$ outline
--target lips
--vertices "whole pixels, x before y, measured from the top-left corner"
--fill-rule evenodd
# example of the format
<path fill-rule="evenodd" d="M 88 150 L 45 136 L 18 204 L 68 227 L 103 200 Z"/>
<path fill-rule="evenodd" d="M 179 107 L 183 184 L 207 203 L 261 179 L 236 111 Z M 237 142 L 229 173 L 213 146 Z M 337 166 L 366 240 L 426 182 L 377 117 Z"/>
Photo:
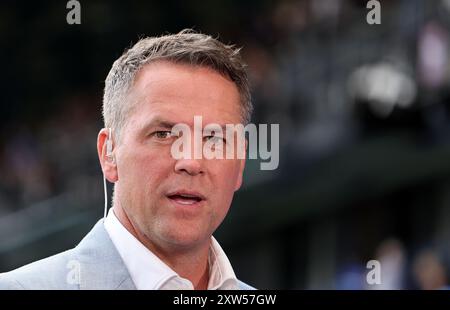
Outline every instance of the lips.
<path fill-rule="evenodd" d="M 166 195 L 170 200 L 177 203 L 178 204 L 188 206 L 192 206 L 196 205 L 205 200 L 205 198 L 202 194 L 192 191 L 181 190 L 177 191 L 171 192 L 170 193 Z"/>

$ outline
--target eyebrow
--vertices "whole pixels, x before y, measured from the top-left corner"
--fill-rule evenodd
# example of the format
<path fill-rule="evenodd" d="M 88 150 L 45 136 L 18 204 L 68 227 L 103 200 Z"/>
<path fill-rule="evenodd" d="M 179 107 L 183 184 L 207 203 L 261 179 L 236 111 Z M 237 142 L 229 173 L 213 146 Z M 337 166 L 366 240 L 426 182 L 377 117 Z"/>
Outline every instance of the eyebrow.
<path fill-rule="evenodd" d="M 146 123 L 141 127 L 139 132 L 144 134 L 152 128 L 160 128 L 169 129 L 171 130 L 175 125 L 180 124 L 175 122 L 169 121 L 158 116 L 153 118 L 148 122 Z M 220 125 L 222 124 L 218 124 L 221 128 L 222 129 L 222 133 L 226 134 L 226 124 Z M 202 124 L 203 126 L 202 130 L 204 130 L 205 126 L 209 124 Z"/>
<path fill-rule="evenodd" d="M 220 128 L 221 126 L 222 133 L 226 133 L 226 125 L 221 125 L 216 123 L 214 124 L 219 125 Z M 202 130 L 205 130 L 203 129 L 207 126 L 203 126 Z M 213 130 L 211 131 L 216 131 L 214 130 Z M 204 123 L 203 125 L 205 125 Z M 206 125 L 208 125 L 207 123 Z"/>
<path fill-rule="evenodd" d="M 155 117 L 148 122 L 143 125 L 140 129 L 139 132 L 144 134 L 149 130 L 156 127 L 161 128 L 168 129 L 172 129 L 172 127 L 176 125 L 176 123 L 163 119 L 159 117 Z"/>

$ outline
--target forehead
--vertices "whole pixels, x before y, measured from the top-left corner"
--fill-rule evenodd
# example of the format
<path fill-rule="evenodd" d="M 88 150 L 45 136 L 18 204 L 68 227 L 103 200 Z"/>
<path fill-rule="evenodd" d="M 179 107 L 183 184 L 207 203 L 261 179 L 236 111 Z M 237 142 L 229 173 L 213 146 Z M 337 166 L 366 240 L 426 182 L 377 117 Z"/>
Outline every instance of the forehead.
<path fill-rule="evenodd" d="M 239 123 L 241 119 L 240 97 L 237 87 L 234 83 L 210 68 L 183 64 L 177 64 L 165 61 L 158 61 L 145 65 L 137 75 L 131 93 L 131 97 L 135 106 L 130 116 L 135 121 L 139 119 L 147 119 L 155 114 L 176 123 L 189 123 L 193 121 L 194 115 L 202 115 L 204 123 L 220 122 Z"/>

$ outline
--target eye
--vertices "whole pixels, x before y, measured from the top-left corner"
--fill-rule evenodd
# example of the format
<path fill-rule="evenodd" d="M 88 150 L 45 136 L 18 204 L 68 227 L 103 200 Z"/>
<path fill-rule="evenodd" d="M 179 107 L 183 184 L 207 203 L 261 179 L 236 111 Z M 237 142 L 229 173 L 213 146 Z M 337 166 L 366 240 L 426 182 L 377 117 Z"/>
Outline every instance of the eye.
<path fill-rule="evenodd" d="M 226 143 L 226 139 L 223 137 L 219 135 L 215 136 L 217 135 L 208 135 L 210 136 L 205 136 L 204 139 L 208 141 L 211 140 L 214 142 L 222 142 Z"/>
<path fill-rule="evenodd" d="M 157 131 L 153 133 L 154 136 L 159 139 L 167 139 L 172 137 L 172 135 L 171 131 Z"/>

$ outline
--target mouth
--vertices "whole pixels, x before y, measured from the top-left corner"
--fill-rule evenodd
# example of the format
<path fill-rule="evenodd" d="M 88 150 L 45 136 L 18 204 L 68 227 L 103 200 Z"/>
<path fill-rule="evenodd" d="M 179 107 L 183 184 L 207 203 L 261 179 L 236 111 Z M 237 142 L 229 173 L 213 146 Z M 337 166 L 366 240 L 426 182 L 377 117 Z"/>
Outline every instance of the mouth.
<path fill-rule="evenodd" d="M 185 190 L 181 191 L 177 191 L 170 193 L 167 195 L 168 199 L 178 204 L 186 206 L 193 206 L 197 205 L 206 199 L 205 198 L 204 196 L 196 192 L 188 191 L 183 191 Z"/>

